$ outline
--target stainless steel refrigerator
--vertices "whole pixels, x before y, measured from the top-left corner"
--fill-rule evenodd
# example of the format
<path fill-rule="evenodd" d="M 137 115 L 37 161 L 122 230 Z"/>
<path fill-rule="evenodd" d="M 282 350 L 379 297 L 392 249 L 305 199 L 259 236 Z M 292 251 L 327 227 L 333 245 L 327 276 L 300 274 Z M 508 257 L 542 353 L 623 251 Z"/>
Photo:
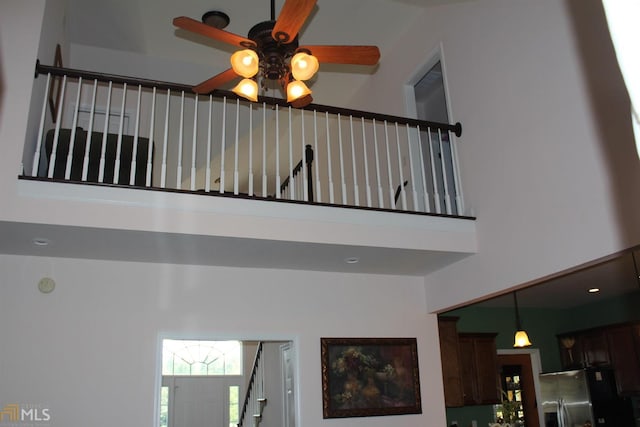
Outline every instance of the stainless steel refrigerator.
<path fill-rule="evenodd" d="M 635 427 L 632 408 L 628 399 L 620 398 L 617 393 L 613 369 L 606 369 L 588 368 L 584 369 L 541 374 L 540 379 L 541 398 L 544 415 L 545 427 Z"/>

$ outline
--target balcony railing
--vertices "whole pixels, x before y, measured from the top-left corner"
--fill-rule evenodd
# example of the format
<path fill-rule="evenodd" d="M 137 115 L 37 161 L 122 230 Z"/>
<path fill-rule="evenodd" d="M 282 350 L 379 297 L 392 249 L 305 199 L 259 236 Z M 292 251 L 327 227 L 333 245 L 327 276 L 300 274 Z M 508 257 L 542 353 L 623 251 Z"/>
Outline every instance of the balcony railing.
<path fill-rule="evenodd" d="M 455 137 L 461 134 L 460 124 L 437 123 L 312 104 L 302 109 L 294 109 L 279 99 L 261 97 L 257 103 L 250 103 L 225 90 L 205 96 L 193 94 L 190 86 L 47 66 L 37 64 L 37 79 L 47 80 L 36 84 L 39 111 L 38 136 L 26 141 L 23 178 L 66 181 L 241 197 L 432 214 L 464 216 L 464 208 L 456 156 Z"/>

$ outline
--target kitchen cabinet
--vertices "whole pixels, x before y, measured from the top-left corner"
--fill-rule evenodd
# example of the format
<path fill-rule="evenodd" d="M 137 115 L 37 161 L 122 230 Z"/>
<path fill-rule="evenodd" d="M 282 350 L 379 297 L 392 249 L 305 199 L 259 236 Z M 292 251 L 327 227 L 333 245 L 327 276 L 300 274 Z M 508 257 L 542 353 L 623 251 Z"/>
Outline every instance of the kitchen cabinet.
<path fill-rule="evenodd" d="M 616 384 L 620 395 L 627 395 L 640 393 L 640 348 L 637 347 L 639 325 L 619 325 L 621 326 L 610 327 L 605 330 L 608 341 L 611 364 L 614 368 L 616 375 Z"/>
<path fill-rule="evenodd" d="M 620 395 L 630 395 L 640 393 L 640 323 L 628 323 L 600 327 L 558 335 L 560 353 L 563 369 L 594 366 L 612 366 L 615 372 L 617 389 Z"/>
<path fill-rule="evenodd" d="M 457 407 L 464 406 L 462 376 L 460 361 L 457 325 L 458 317 L 440 317 L 438 323 L 440 342 L 440 348 L 444 389 L 445 403 L 445 407 Z"/>
<path fill-rule="evenodd" d="M 460 333 L 458 337 L 462 376 L 463 392 L 463 400 L 465 405 L 480 405 L 495 404 L 500 402 L 500 383 L 495 340 L 497 333 Z"/>
<path fill-rule="evenodd" d="M 610 364 L 609 350 L 605 331 L 601 329 L 594 329 L 581 335 L 581 345 L 584 361 L 587 366 L 601 366 Z"/>
<path fill-rule="evenodd" d="M 609 365 L 610 361 L 607 338 L 604 331 L 600 328 L 599 328 L 559 335 L 558 338 L 561 355 L 562 365 L 564 369 L 569 369 L 593 366 Z"/>

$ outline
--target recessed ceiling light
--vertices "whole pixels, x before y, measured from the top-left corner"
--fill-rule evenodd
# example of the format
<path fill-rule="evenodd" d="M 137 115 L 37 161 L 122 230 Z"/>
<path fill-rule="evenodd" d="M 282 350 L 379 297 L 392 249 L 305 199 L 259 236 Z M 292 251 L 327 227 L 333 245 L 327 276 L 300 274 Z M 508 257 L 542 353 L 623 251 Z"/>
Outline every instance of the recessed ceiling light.
<path fill-rule="evenodd" d="M 354 264 L 359 262 L 359 258 L 355 257 L 345 258 L 345 262 L 349 264 Z"/>
<path fill-rule="evenodd" d="M 32 241 L 35 246 L 48 246 L 51 242 L 49 239 L 43 238 L 34 238 Z"/>
<path fill-rule="evenodd" d="M 588 289 L 588 292 L 591 293 L 596 293 L 600 291 L 600 289 L 598 288 L 592 288 Z"/>

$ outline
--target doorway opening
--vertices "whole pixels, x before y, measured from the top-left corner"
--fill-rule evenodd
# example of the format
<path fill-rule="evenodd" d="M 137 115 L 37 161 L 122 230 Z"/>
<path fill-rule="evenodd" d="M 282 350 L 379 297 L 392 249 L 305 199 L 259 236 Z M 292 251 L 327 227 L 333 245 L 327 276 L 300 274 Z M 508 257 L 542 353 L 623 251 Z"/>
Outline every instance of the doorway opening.
<path fill-rule="evenodd" d="M 495 417 L 506 422 L 510 422 L 512 426 L 525 427 L 539 427 L 539 416 L 536 397 L 537 379 L 539 368 L 532 361 L 532 353 L 517 353 L 503 354 L 499 351 L 498 360 L 502 390 L 502 404 L 493 406 Z"/>
<path fill-rule="evenodd" d="M 426 176 L 427 193 L 432 196 L 436 212 L 449 212 L 453 209 L 452 213 L 457 215 L 457 204 L 450 201 L 457 198 L 459 191 L 456 187 L 455 172 L 453 148 L 449 135 L 426 129 L 420 129 L 419 141 L 421 142 L 420 149 L 423 164 L 428 165 L 436 173 Z M 415 115 L 417 119 L 432 122 L 449 123 L 449 112 L 443 66 L 441 59 L 435 58 L 423 74 L 413 83 L 412 97 L 415 101 Z M 437 180 L 436 177 L 443 177 Z"/>
<path fill-rule="evenodd" d="M 295 360 L 292 341 L 268 341 L 230 340 L 224 341 L 202 340 L 162 339 L 160 377 L 158 396 L 158 427 L 177 427 L 187 425 L 191 427 L 235 427 L 242 424 L 249 425 L 243 416 L 250 418 L 258 416 L 268 421 L 267 425 L 295 426 L 294 373 Z"/>

